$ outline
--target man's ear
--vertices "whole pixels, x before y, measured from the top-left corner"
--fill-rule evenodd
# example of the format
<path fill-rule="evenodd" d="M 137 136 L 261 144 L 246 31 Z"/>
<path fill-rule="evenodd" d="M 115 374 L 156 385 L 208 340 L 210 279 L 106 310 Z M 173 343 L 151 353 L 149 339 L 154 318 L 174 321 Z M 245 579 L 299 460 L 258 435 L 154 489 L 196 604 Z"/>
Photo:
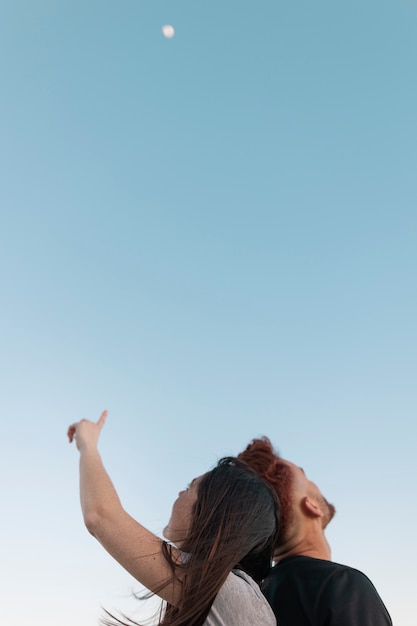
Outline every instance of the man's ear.
<path fill-rule="evenodd" d="M 308 516 L 313 517 L 324 517 L 324 513 L 322 511 L 320 507 L 316 502 L 316 501 L 308 497 L 305 497 L 302 501 L 302 507 L 304 511 Z"/>

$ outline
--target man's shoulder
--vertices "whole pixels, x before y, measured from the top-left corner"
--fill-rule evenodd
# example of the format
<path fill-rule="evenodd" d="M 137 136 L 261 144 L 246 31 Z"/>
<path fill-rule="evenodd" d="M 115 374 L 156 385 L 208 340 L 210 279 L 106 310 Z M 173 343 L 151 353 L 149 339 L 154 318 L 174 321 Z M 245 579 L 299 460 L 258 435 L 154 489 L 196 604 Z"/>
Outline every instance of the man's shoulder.
<path fill-rule="evenodd" d="M 292 575 L 298 578 L 300 575 L 313 577 L 316 581 L 323 580 L 330 581 L 334 578 L 335 582 L 341 578 L 351 581 L 355 584 L 373 585 L 367 576 L 361 571 L 350 566 L 328 560 L 320 559 L 302 555 L 294 555 L 286 558 L 278 562 L 276 566 L 271 569 L 268 578 L 273 579 L 283 576 L 287 577 Z"/>
<path fill-rule="evenodd" d="M 264 593 L 280 618 L 281 611 L 293 612 L 295 606 L 302 606 L 302 614 L 317 616 L 311 623 L 318 624 L 360 625 L 366 626 L 375 623 L 391 625 L 391 621 L 383 603 L 370 579 L 361 571 L 343 564 L 299 555 L 286 558 L 279 562 L 271 571 L 263 586 Z M 281 621 L 285 624 L 294 624 L 287 617 Z"/>
<path fill-rule="evenodd" d="M 305 570 L 321 572 L 331 574 L 335 574 L 341 572 L 348 572 L 354 575 L 365 576 L 361 571 L 353 567 L 336 562 L 302 555 L 293 555 L 285 558 L 278 562 L 271 570 L 271 574 L 297 569 L 298 570 Z"/>

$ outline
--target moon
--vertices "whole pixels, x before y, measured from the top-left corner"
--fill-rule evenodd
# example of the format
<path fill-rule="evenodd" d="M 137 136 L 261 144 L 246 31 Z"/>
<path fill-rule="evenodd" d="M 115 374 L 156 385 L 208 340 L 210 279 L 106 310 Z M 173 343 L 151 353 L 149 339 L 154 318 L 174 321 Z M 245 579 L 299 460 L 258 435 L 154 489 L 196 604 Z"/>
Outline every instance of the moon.
<path fill-rule="evenodd" d="M 171 38 L 174 36 L 175 32 L 174 27 L 171 25 L 164 25 L 162 28 L 163 36 L 164 34 L 165 38 Z"/>

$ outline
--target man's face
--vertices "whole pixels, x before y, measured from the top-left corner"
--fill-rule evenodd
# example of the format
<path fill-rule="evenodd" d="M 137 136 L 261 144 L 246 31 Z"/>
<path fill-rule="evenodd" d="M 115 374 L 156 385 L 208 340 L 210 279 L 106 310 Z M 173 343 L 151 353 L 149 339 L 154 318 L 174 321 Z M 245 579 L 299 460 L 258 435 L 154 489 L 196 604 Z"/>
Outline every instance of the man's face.
<path fill-rule="evenodd" d="M 319 506 L 323 514 L 323 530 L 333 518 L 336 511 L 334 505 L 328 502 L 324 497 L 315 483 L 308 479 L 303 469 L 295 464 L 283 459 L 282 458 L 282 463 L 290 467 L 293 475 L 293 490 L 296 501 L 299 498 L 308 497 L 315 501 Z"/>

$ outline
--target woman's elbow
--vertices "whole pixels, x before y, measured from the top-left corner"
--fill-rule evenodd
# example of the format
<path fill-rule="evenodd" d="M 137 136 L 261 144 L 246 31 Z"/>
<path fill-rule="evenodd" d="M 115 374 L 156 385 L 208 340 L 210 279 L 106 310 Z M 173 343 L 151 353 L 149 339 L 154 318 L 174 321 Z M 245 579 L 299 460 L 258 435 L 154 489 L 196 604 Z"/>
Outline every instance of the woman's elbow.
<path fill-rule="evenodd" d="M 83 516 L 85 525 L 87 529 L 90 534 L 96 537 L 99 532 L 103 522 L 102 517 L 97 511 L 93 511 L 91 512 L 85 512 Z"/>

